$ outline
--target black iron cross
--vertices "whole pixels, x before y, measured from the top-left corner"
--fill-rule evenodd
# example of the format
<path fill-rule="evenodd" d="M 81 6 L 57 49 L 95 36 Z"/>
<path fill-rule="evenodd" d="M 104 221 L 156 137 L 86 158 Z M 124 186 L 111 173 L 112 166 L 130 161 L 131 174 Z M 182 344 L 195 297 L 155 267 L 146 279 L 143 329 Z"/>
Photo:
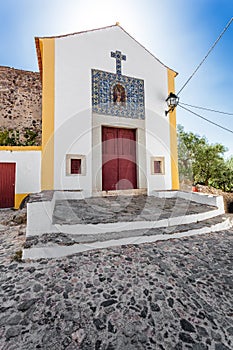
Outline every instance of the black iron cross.
<path fill-rule="evenodd" d="M 121 69 L 122 68 L 121 65 L 121 61 L 126 61 L 126 55 L 122 55 L 121 51 L 117 51 L 115 52 L 111 52 L 111 57 L 112 57 L 116 59 L 116 73 L 119 77 L 122 74 Z"/>

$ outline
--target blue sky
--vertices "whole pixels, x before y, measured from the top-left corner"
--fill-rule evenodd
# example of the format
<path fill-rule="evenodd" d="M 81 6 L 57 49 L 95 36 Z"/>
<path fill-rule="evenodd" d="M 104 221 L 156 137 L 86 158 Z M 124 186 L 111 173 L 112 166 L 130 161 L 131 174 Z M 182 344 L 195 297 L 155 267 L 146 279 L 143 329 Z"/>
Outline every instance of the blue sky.
<path fill-rule="evenodd" d="M 46 36 L 63 34 L 115 24 L 117 22 L 137 40 L 147 48 L 165 64 L 179 72 L 176 82 L 176 92 L 179 90 L 200 62 L 233 15 L 233 0 L 129 0 L 5 0 L 0 0 L 0 65 L 29 70 L 38 71 L 38 67 L 34 42 L 34 36 Z M 233 22 L 213 51 L 180 95 L 180 102 L 233 113 Z M 216 127 L 177 107 L 177 120 L 185 129 L 206 137 L 210 143 L 220 142 L 228 148 L 227 157 L 233 154 L 233 134 Z M 205 117 L 233 131 L 233 116 L 194 110 Z"/>

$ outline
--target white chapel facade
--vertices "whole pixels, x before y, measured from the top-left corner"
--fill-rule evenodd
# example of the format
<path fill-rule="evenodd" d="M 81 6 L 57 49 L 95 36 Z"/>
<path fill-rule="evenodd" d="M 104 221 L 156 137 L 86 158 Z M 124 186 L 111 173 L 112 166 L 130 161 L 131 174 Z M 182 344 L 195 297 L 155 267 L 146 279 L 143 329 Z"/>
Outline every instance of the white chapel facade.
<path fill-rule="evenodd" d="M 84 197 L 103 194 L 110 191 L 135 189 L 145 191 L 149 195 L 155 190 L 170 190 L 179 188 L 176 130 L 176 119 L 175 110 L 165 115 L 167 95 L 174 91 L 174 79 L 177 73 L 163 64 L 118 25 L 56 37 L 36 38 L 36 46 L 42 83 L 42 145 L 40 149 L 32 150 L 31 157 L 36 164 L 30 175 L 37 184 L 34 189 L 27 177 L 28 190 L 19 172 L 24 156 L 18 157 L 21 152 L 27 157 L 30 150 L 20 147 L 16 150 L 12 149 L 8 158 L 9 150 L 0 148 L 0 154 L 5 156 L 5 161 L 15 162 L 17 188 L 15 194 L 21 198 L 31 192 L 46 190 L 57 190 L 80 191 Z"/>

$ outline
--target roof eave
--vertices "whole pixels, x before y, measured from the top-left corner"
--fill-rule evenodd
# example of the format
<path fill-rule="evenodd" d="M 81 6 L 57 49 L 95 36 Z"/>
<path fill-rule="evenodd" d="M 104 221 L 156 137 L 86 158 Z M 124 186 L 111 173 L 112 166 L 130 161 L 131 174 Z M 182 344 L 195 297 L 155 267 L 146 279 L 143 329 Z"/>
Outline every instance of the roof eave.
<path fill-rule="evenodd" d="M 35 37 L 35 41 L 36 49 L 38 64 L 39 68 L 41 81 L 42 81 L 43 70 L 42 61 L 42 55 L 40 47 L 40 39 L 39 37 Z"/>
<path fill-rule="evenodd" d="M 64 38 L 70 36 L 92 32 L 105 29 L 109 29 L 114 27 L 118 27 L 122 30 L 130 37 L 147 52 L 156 60 L 166 68 L 174 72 L 174 74 L 175 78 L 178 74 L 179 73 L 166 65 L 162 62 L 146 48 L 140 43 L 131 35 L 123 28 L 117 23 L 117 24 L 94 29 L 90 30 L 82 31 L 68 34 L 55 36 L 45 37 L 35 37 L 36 50 L 37 54 L 38 62 L 40 72 L 41 80 L 42 78 L 43 69 L 42 60 L 42 55 L 40 45 L 40 39 L 50 39 L 54 38 L 55 39 L 60 38 Z"/>

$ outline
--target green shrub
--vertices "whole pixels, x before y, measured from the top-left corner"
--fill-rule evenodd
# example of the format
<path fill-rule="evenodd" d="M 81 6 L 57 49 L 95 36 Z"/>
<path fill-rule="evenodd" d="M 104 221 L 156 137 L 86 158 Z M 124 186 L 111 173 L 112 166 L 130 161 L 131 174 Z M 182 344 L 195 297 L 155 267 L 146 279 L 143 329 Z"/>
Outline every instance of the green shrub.
<path fill-rule="evenodd" d="M 37 132 L 27 128 L 24 132 L 23 137 L 18 130 L 8 130 L 0 131 L 0 146 L 32 146 L 36 144 Z"/>

